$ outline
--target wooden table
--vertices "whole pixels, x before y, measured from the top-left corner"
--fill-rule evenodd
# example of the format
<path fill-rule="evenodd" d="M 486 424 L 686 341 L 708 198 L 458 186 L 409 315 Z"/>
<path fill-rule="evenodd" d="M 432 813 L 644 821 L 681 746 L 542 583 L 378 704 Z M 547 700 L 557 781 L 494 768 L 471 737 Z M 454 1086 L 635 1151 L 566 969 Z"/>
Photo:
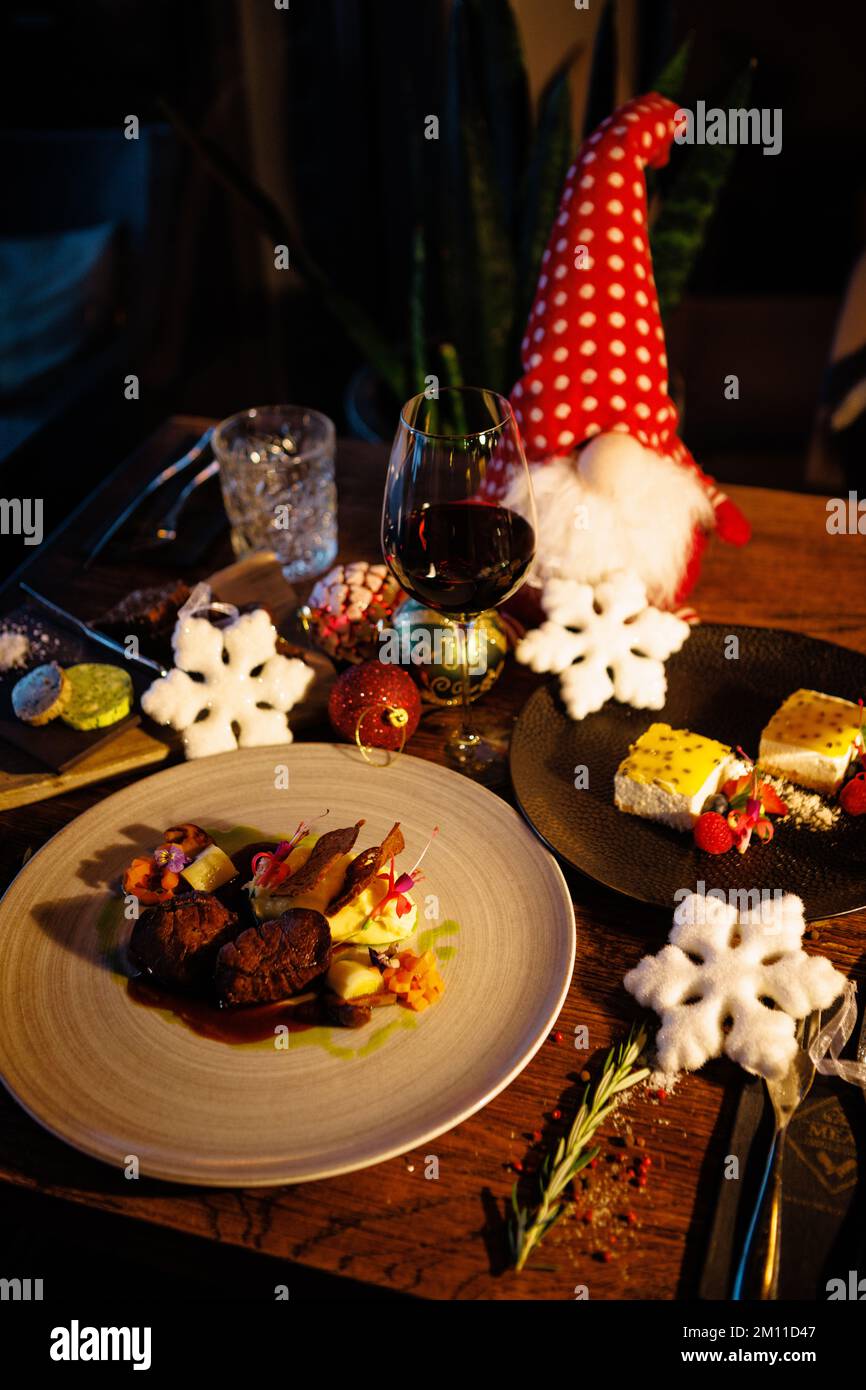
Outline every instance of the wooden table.
<path fill-rule="evenodd" d="M 412 1153 L 364 1172 L 314 1185 L 243 1191 L 207 1191 L 142 1181 L 133 1184 L 46 1134 L 4 1092 L 0 1097 L 0 1176 L 5 1182 L 105 1211 L 282 1257 L 299 1265 L 430 1298 L 573 1298 L 575 1284 L 587 1284 L 593 1299 L 690 1297 L 696 1289 L 739 1088 L 737 1070 L 720 1062 L 685 1080 L 663 1101 L 645 1095 L 629 1106 L 628 1121 L 653 1161 L 648 1187 L 615 1200 L 612 1220 L 599 1226 L 568 1218 L 521 1277 L 505 1269 L 503 1213 L 517 1163 L 532 1164 L 532 1131 L 555 1132 L 554 1109 L 567 1111 L 576 1093 L 576 1075 L 626 1032 L 634 1010 L 621 979 L 647 949 L 658 949 L 662 933 L 635 906 L 575 876 L 571 879 L 577 919 L 577 967 L 559 1025 L 562 1042 L 549 1041 L 512 1085 L 476 1116 L 427 1147 L 439 1160 L 439 1180 L 425 1179 L 425 1152 Z M 737 487 L 731 491 L 753 522 L 755 538 L 743 552 L 712 544 L 694 600 L 704 620 L 794 629 L 866 652 L 866 547 L 859 536 L 829 536 L 823 498 Z M 81 571 L 82 543 L 149 477 L 197 436 L 205 422 L 179 417 L 165 425 L 31 561 L 28 579 L 87 618 L 148 577 L 147 569 L 114 563 Z M 386 450 L 347 441 L 339 449 L 341 559 L 372 557 L 378 552 L 378 517 Z M 124 784 L 118 780 L 0 816 L 0 874 L 4 887 L 30 852 L 76 815 Z M 821 947 L 842 970 L 862 975 L 866 914 L 857 913 L 821 928 Z M 484 703 L 487 714 L 512 721 L 537 680 L 513 663 Z M 411 744 L 411 755 L 439 761 L 442 732 L 440 716 L 426 719 Z M 576 1052 L 571 1041 L 577 1024 L 589 1027 L 589 1052 Z M 201 568 L 208 573 L 229 559 L 227 538 Z M 620 1216 L 634 1207 L 639 1224 L 627 1228 Z M 606 1142 L 603 1153 L 623 1155 Z"/>

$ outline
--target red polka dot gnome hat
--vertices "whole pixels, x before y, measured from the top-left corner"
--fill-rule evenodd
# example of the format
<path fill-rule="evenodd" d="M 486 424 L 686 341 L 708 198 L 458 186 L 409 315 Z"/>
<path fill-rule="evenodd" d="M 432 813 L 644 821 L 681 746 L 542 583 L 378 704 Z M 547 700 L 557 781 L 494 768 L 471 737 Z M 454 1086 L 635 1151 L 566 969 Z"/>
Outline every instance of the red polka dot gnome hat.
<path fill-rule="evenodd" d="M 669 394 L 667 356 L 649 244 L 645 168 L 665 165 L 674 135 L 676 104 L 653 92 L 626 103 L 585 141 L 567 176 L 560 209 L 544 256 L 536 296 L 522 346 L 523 375 L 513 389 L 511 400 L 531 467 L 539 519 L 539 555 L 532 578 L 539 583 L 554 575 L 595 583 L 611 568 L 635 569 L 645 581 L 652 602 L 669 605 L 679 604 L 696 580 L 707 533 L 715 530 L 726 541 L 741 546 L 751 533 L 745 517 L 700 469 L 677 434 L 678 413 Z M 510 482 L 507 458 L 493 464 L 483 485 L 486 498 L 502 498 L 521 481 Z"/>

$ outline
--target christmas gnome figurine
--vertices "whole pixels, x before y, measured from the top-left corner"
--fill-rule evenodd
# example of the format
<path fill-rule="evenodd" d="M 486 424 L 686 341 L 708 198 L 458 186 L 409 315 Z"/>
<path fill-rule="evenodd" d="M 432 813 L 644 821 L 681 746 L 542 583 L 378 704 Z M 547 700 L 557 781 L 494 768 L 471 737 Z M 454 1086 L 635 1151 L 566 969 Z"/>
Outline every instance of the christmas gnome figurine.
<path fill-rule="evenodd" d="M 707 534 L 715 530 L 723 540 L 742 546 L 751 533 L 743 514 L 699 468 L 677 434 L 677 412 L 668 390 L 668 364 L 649 247 L 645 167 L 666 164 L 675 129 L 676 104 L 653 92 L 625 104 L 585 141 L 567 176 L 560 209 L 544 257 L 535 300 L 522 346 L 523 374 L 510 396 L 529 460 L 538 513 L 538 556 L 530 581 L 540 585 L 553 576 L 594 583 L 612 569 L 633 570 L 643 579 L 652 604 L 678 606 L 696 581 Z M 483 486 L 484 497 L 509 502 L 509 489 L 525 485 L 511 476 L 507 454 L 492 462 Z"/>

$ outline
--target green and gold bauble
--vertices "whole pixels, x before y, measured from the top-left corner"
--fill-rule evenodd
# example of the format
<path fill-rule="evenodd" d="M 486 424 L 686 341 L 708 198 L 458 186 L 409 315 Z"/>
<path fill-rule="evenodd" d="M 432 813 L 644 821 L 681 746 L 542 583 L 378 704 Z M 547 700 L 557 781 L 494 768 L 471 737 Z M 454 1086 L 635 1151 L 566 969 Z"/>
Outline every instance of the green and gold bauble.
<path fill-rule="evenodd" d="M 379 660 L 396 662 L 412 673 L 421 690 L 422 699 L 427 703 L 442 706 L 457 705 L 462 699 L 463 669 L 458 631 L 453 623 L 435 611 L 412 599 L 407 599 L 395 610 L 390 629 L 380 635 Z M 492 687 L 503 671 L 509 644 L 505 626 L 497 613 L 492 610 L 479 615 L 468 627 L 469 699 L 475 701 Z"/>

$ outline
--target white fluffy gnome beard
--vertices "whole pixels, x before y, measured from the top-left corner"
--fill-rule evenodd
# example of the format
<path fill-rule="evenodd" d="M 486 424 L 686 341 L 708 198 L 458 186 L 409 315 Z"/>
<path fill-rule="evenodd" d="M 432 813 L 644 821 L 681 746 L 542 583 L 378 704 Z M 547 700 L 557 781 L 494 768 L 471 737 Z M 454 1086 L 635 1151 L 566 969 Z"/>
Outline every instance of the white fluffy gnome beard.
<path fill-rule="evenodd" d="M 537 512 L 537 554 L 528 582 L 540 586 L 553 576 L 595 584 L 613 569 L 633 570 L 644 581 L 651 604 L 671 608 L 681 585 L 691 553 L 696 529 L 711 529 L 714 523 L 713 505 L 698 474 L 621 433 L 608 432 L 596 436 L 576 454 L 530 467 Z M 519 504 L 526 478 L 518 476 L 504 497 L 504 506 Z"/>

